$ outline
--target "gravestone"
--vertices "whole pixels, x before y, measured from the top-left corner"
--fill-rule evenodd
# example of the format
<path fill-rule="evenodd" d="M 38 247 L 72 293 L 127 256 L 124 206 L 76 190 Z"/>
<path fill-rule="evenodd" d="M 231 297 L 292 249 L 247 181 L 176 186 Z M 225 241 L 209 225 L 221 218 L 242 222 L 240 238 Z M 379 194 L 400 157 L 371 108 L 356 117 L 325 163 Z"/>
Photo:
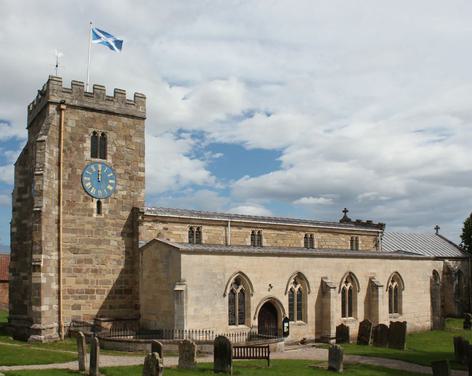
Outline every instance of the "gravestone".
<path fill-rule="evenodd" d="M 402 322 L 396 321 L 394 322 L 390 322 L 389 332 L 388 343 L 389 348 L 404 350 L 406 345 L 406 340 L 407 324 L 406 320 Z"/>
<path fill-rule="evenodd" d="M 451 374 L 449 363 L 447 360 L 443 360 L 439 361 L 432 361 L 431 363 L 433 376 L 450 376 Z"/>
<path fill-rule="evenodd" d="M 458 362 L 462 362 L 463 356 L 462 351 L 463 353 L 463 346 L 464 338 L 459 336 L 455 336 L 454 338 L 453 336 L 454 355 L 455 361 Z"/>
<path fill-rule="evenodd" d="M 162 360 L 157 352 L 154 352 L 150 353 L 145 357 L 143 369 L 142 376 L 162 376 L 164 371 L 163 363 Z"/>
<path fill-rule="evenodd" d="M 214 341 L 214 373 L 223 373 L 232 374 L 232 345 L 228 338 L 224 336 L 218 336 Z"/>
<path fill-rule="evenodd" d="M 156 353 L 158 354 L 160 359 L 163 361 L 163 347 L 162 343 L 156 340 L 153 340 L 151 343 L 151 353 Z"/>
<path fill-rule="evenodd" d="M 80 331 L 78 331 L 76 339 L 77 343 L 78 361 L 78 370 L 81 372 L 85 372 L 86 368 L 86 356 L 87 352 L 86 347 L 86 342 L 84 334 Z"/>
<path fill-rule="evenodd" d="M 328 360 L 328 370 L 334 371 L 337 372 L 343 372 L 343 350 L 341 346 L 337 345 L 332 345 L 329 347 Z"/>
<path fill-rule="evenodd" d="M 194 342 L 189 340 L 184 340 L 179 343 L 179 351 L 178 368 L 196 368 L 196 346 Z"/>
<path fill-rule="evenodd" d="M 462 344 L 461 345 L 461 363 L 464 365 L 468 365 L 469 361 L 469 349 L 470 345 L 468 340 L 463 340 Z"/>
<path fill-rule="evenodd" d="M 90 360 L 89 371 L 89 375 L 92 376 L 100 376 L 99 367 L 100 347 L 98 338 L 94 336 L 91 340 Z"/>
<path fill-rule="evenodd" d="M 349 327 L 343 324 L 341 324 L 336 327 L 336 343 L 349 343 L 350 341 L 349 331 Z"/>
<path fill-rule="evenodd" d="M 373 345 L 377 347 L 387 347 L 388 345 L 389 333 L 389 328 L 387 325 L 383 324 L 379 324 L 373 328 Z"/>
<path fill-rule="evenodd" d="M 463 329 L 468 330 L 470 330 L 472 327 L 472 314 L 470 313 L 466 313 L 465 316 L 463 323 Z"/>
<path fill-rule="evenodd" d="M 366 319 L 359 324 L 359 326 L 357 342 L 358 345 L 369 345 L 371 341 L 372 333 L 372 322 Z"/>

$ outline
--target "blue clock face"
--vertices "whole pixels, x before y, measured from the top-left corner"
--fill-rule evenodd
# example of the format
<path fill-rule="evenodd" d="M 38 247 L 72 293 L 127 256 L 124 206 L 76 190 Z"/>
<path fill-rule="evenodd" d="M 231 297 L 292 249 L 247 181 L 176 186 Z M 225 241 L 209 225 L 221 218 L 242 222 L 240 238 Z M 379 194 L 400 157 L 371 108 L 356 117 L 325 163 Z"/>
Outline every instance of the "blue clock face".
<path fill-rule="evenodd" d="M 112 195 L 116 187 L 116 177 L 112 168 L 105 163 L 101 162 L 94 162 L 87 165 L 84 169 L 82 175 L 82 186 L 87 193 L 94 198 L 99 199 L 103 199 Z"/>

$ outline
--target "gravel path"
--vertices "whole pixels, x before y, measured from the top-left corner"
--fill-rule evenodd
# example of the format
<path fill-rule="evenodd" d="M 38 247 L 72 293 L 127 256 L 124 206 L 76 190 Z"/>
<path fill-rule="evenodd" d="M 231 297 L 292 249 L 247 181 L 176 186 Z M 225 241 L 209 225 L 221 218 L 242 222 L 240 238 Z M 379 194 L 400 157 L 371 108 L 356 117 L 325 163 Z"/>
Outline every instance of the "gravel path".
<path fill-rule="evenodd" d="M 412 372 L 432 375 L 431 367 L 423 366 L 398 360 L 351 355 L 345 355 L 344 359 L 346 363 L 359 363 Z M 322 349 L 309 346 L 304 347 L 287 347 L 285 352 L 275 353 L 271 353 L 271 359 L 295 359 L 321 361 L 327 361 L 328 349 Z M 122 356 L 100 355 L 100 367 L 121 366 L 139 365 L 143 364 L 144 356 Z M 64 363 L 40 365 L 16 366 L 0 366 L 0 372 L 19 370 L 63 369 L 78 370 L 77 361 Z M 178 357 L 173 356 L 164 358 L 164 366 L 168 367 L 177 365 L 178 361 Z M 198 363 L 213 362 L 213 356 L 198 357 Z M 467 371 L 461 371 L 453 370 L 451 376 L 468 376 Z"/>

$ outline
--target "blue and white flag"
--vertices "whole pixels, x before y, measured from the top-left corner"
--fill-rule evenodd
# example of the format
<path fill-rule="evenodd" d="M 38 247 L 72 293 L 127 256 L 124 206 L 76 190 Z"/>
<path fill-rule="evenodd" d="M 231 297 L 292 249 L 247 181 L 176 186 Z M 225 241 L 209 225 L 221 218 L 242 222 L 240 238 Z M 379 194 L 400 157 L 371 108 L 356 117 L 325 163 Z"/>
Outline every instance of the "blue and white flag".
<path fill-rule="evenodd" d="M 107 47 L 116 52 L 120 52 L 122 48 L 123 43 L 123 39 L 119 39 L 108 33 L 104 31 L 97 28 L 92 28 L 92 43 L 97 44 L 101 44 Z"/>

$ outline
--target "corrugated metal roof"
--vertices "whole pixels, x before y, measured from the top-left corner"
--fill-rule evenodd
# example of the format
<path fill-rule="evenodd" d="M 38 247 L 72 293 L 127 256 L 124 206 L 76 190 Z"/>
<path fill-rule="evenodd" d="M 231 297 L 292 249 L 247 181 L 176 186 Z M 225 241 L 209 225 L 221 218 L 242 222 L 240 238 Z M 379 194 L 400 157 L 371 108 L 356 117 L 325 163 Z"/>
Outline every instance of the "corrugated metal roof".
<path fill-rule="evenodd" d="M 247 215 L 227 213 L 194 210 L 173 208 L 144 208 L 144 213 L 150 215 L 168 216 L 188 218 L 198 218 L 229 221 L 227 220 L 238 221 L 245 221 L 265 223 L 313 226 L 319 226 L 343 228 L 373 229 L 379 231 L 383 229 L 384 225 L 380 223 L 375 223 L 371 221 L 365 221 L 357 220 L 343 223 L 337 222 L 312 220 L 308 219 L 303 219 L 280 217 Z"/>
<path fill-rule="evenodd" d="M 458 246 L 440 235 L 434 234 L 412 233 L 385 232 L 383 236 L 382 246 L 384 251 L 388 252 L 403 251 L 422 255 L 438 257 L 465 257 L 466 255 L 460 250 Z"/>
<path fill-rule="evenodd" d="M 0 281 L 8 281 L 9 279 L 9 268 L 10 256 L 6 254 L 0 254 Z"/>

